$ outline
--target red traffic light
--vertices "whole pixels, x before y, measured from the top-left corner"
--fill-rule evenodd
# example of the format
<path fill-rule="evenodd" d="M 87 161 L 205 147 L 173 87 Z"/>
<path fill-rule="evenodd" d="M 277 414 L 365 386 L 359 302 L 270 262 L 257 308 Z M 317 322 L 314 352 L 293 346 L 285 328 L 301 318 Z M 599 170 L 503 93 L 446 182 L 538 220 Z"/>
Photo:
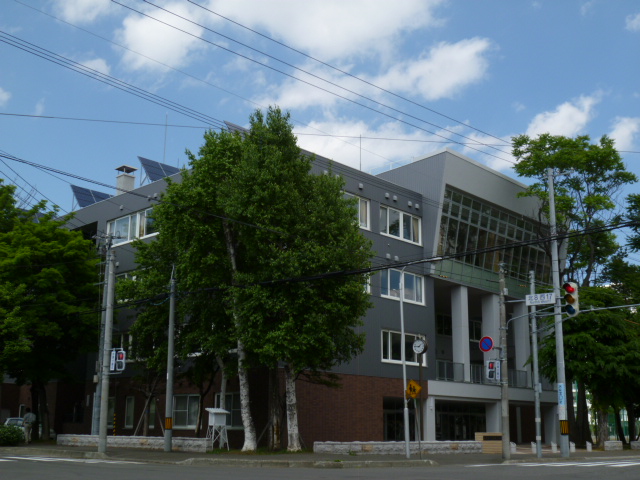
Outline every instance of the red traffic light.
<path fill-rule="evenodd" d="M 122 351 L 118 351 L 116 355 L 117 355 L 116 359 L 121 361 L 124 360 L 125 356 L 125 353 Z"/>
<path fill-rule="evenodd" d="M 575 293 L 577 289 L 569 282 L 568 282 L 563 285 L 563 289 L 568 293 L 570 294 Z"/>

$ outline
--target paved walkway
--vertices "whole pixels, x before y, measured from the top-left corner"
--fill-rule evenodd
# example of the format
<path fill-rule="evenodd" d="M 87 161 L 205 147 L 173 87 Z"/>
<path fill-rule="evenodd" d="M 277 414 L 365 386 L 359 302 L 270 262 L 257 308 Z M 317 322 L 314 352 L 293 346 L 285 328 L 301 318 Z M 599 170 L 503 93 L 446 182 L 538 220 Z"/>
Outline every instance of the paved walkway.
<path fill-rule="evenodd" d="M 427 466 L 492 464 L 524 462 L 543 462 L 568 461 L 558 453 L 554 453 L 548 448 L 543 449 L 542 458 L 538 458 L 529 447 L 518 447 L 516 453 L 512 453 L 509 461 L 503 461 L 501 454 L 442 454 L 424 455 L 422 459 L 416 454 L 409 459 L 398 455 L 344 455 L 307 453 L 257 454 L 245 454 L 237 452 L 223 453 L 169 452 L 128 448 L 109 448 L 106 454 L 100 454 L 95 447 L 74 447 L 35 443 L 16 447 L 0 447 L 0 456 L 29 456 L 71 458 L 96 458 L 113 460 L 186 465 L 207 465 L 251 467 L 348 468 Z M 640 460 L 640 450 L 606 451 L 594 451 L 578 450 L 570 454 L 569 461 L 614 459 L 619 460 L 626 458 Z"/>

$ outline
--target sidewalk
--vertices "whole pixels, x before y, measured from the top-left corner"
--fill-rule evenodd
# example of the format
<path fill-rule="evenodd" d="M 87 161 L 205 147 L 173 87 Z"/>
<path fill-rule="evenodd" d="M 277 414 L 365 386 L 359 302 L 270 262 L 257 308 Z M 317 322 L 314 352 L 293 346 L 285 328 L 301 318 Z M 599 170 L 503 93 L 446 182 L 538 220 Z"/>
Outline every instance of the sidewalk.
<path fill-rule="evenodd" d="M 96 448 L 62 446 L 38 443 L 13 447 L 0 447 L 0 455 L 31 456 L 65 458 L 102 459 L 135 462 L 186 465 L 201 465 L 243 467 L 318 468 L 421 467 L 433 467 L 443 465 L 467 465 L 536 462 L 544 462 L 598 460 L 612 459 L 616 460 L 631 459 L 640 460 L 640 450 L 605 451 L 595 451 L 577 450 L 567 459 L 547 448 L 543 449 L 542 458 L 538 458 L 529 447 L 518 447 L 516 453 L 512 453 L 509 461 L 503 461 L 501 454 L 452 454 L 424 455 L 422 459 L 416 454 L 409 459 L 398 455 L 346 455 L 303 453 L 261 454 L 172 452 L 126 448 L 109 448 L 106 454 L 98 453 Z"/>

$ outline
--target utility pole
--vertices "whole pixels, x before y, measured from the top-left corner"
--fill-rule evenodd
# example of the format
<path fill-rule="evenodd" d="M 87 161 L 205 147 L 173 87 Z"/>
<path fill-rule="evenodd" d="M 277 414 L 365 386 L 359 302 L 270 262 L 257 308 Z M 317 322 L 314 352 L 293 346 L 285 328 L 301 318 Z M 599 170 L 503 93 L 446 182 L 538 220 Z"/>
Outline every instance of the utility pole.
<path fill-rule="evenodd" d="M 104 333 L 106 317 L 106 309 L 108 294 L 108 284 L 107 280 L 108 274 L 108 264 L 105 260 L 105 269 L 103 283 L 103 293 L 101 319 L 98 357 L 96 363 L 96 378 L 97 376 L 96 388 L 93 401 L 92 420 L 91 435 L 99 435 L 100 411 L 102 386 L 101 382 L 102 374 L 102 363 L 104 343 Z M 107 257 L 112 245 L 112 236 L 106 235 L 106 247 Z M 93 238 L 99 238 L 97 236 Z"/>
<path fill-rule="evenodd" d="M 174 373 L 174 342 L 175 320 L 175 297 L 176 281 L 174 277 L 175 266 L 173 267 L 170 283 L 170 308 L 169 315 L 168 338 L 167 371 L 165 418 L 164 447 L 165 452 L 172 452 L 172 435 L 173 413 L 173 395 Z"/>
<path fill-rule="evenodd" d="M 556 218 L 555 206 L 554 189 L 553 169 L 548 167 L 549 210 L 550 208 L 550 224 L 552 263 L 552 276 L 555 299 L 554 311 L 555 323 L 556 350 L 557 372 L 558 406 L 559 425 L 561 434 L 559 443 L 562 457 L 569 458 L 569 447 L 568 424 L 566 397 L 566 385 L 564 355 L 562 315 L 561 309 L 559 267 Z"/>
<path fill-rule="evenodd" d="M 538 336 L 536 313 L 536 306 L 532 304 L 530 314 L 530 321 L 531 337 L 533 361 L 533 373 L 535 412 L 536 446 L 536 454 L 538 458 L 542 458 L 542 449 L 540 400 L 541 386 L 539 382 L 538 347 L 537 336 Z M 530 272 L 530 293 L 531 295 L 535 294 L 535 273 L 532 269 Z"/>
<path fill-rule="evenodd" d="M 504 263 L 500 263 L 499 272 L 499 279 L 500 321 L 500 374 L 501 396 L 501 419 L 502 441 L 502 458 L 506 460 L 510 459 L 509 410 L 508 379 L 507 344 L 507 329 L 506 312 L 505 295 L 506 291 Z"/>
<path fill-rule="evenodd" d="M 115 285 L 115 256 L 109 239 L 109 247 L 107 251 L 107 288 L 105 316 L 104 340 L 102 356 L 102 361 L 100 411 L 99 435 L 98 450 L 99 453 L 106 453 L 107 441 L 107 429 L 110 370 L 110 357 L 112 342 L 112 335 Z"/>
<path fill-rule="evenodd" d="M 410 457 L 410 438 L 409 417 L 408 400 L 406 391 L 407 385 L 406 362 L 406 348 L 404 324 L 404 274 L 406 266 L 401 271 L 399 288 L 401 333 L 401 355 L 403 379 L 403 390 L 404 408 L 403 412 L 404 424 L 405 453 L 408 460 Z"/>

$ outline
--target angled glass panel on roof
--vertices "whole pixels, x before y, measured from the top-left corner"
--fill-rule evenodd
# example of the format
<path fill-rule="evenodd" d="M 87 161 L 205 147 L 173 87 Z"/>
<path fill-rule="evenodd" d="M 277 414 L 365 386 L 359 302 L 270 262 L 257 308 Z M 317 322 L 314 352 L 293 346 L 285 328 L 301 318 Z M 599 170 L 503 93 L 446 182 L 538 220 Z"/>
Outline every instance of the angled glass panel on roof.
<path fill-rule="evenodd" d="M 138 158 L 142 166 L 145 173 L 146 178 L 148 178 L 150 182 L 154 182 L 173 175 L 180 172 L 179 168 L 142 157 L 138 156 Z"/>
<path fill-rule="evenodd" d="M 70 185 L 75 198 L 77 205 L 81 208 L 91 205 L 100 201 L 105 200 L 112 197 L 112 195 L 105 193 L 97 191 L 74 185 Z"/>

